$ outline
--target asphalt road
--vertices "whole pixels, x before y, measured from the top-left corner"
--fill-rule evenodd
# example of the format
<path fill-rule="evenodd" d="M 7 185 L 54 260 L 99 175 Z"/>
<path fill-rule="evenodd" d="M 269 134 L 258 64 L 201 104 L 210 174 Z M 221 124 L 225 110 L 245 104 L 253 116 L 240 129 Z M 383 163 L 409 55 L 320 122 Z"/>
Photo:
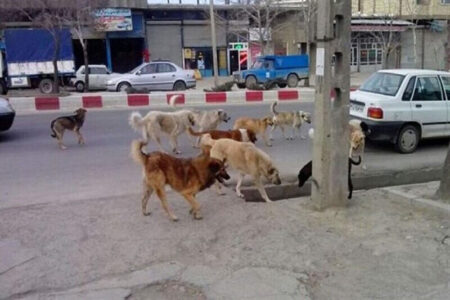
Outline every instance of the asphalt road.
<path fill-rule="evenodd" d="M 89 111 L 82 131 L 86 141 L 86 146 L 79 146 L 73 133 L 68 131 L 65 136 L 65 144 L 69 147 L 64 152 L 58 149 L 55 140 L 51 138 L 49 124 L 58 114 L 48 113 L 23 116 L 18 116 L 11 130 L 0 134 L 0 208 L 4 208 L 43 203 L 114 197 L 140 193 L 141 172 L 140 167 L 134 164 L 129 157 L 129 147 L 132 140 L 141 136 L 128 126 L 130 110 L 108 111 Z M 408 155 L 396 154 L 390 145 L 367 145 L 366 152 L 367 172 L 375 172 L 389 170 L 419 169 L 439 166 L 443 164 L 447 147 L 446 139 L 422 143 L 416 153 Z M 273 147 L 267 148 L 260 139 L 257 144 L 273 158 L 280 171 L 283 178 L 292 179 L 301 167 L 311 159 L 311 143 L 310 139 L 289 141 L 282 139 L 280 130 L 275 132 Z M 269 105 L 256 104 L 243 106 L 224 106 L 232 118 L 231 123 L 221 125 L 222 129 L 231 128 L 235 118 L 242 116 L 261 117 L 269 112 Z M 187 137 L 183 135 L 178 141 L 184 157 L 195 156 L 199 151 L 192 148 Z M 314 103 L 301 103 L 289 104 L 281 103 L 277 109 L 281 110 L 301 109 L 312 113 Z M 148 150 L 156 150 L 155 145 L 151 143 Z M 169 150 L 167 139 L 163 138 L 164 144 Z M 363 172 L 361 168 L 356 168 L 355 172 Z M 140 113 L 145 114 L 147 109 L 141 109 Z M 306 135 L 309 126 L 303 129 Z"/>

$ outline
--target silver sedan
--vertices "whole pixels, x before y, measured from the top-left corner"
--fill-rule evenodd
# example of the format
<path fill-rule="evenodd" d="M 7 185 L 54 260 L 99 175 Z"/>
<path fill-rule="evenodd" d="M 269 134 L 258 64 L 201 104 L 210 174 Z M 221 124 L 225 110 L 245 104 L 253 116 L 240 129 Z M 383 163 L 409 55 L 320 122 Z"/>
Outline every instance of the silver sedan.
<path fill-rule="evenodd" d="M 153 61 L 151 62 L 142 64 L 130 72 L 117 77 L 108 81 L 107 86 L 107 91 L 125 91 L 130 87 L 141 89 L 145 88 L 149 90 L 178 90 L 176 91 L 184 90 L 188 88 L 192 88 L 196 86 L 196 81 L 193 70 L 185 70 L 174 64 L 169 61 Z"/>

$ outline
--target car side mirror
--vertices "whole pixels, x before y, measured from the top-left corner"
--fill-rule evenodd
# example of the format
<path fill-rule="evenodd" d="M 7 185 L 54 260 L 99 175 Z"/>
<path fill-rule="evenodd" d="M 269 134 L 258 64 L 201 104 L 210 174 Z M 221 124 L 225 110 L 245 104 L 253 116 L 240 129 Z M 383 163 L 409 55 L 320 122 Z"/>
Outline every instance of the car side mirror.
<path fill-rule="evenodd" d="M 136 74 L 138 76 L 140 76 L 141 75 L 141 71 L 137 71 Z"/>

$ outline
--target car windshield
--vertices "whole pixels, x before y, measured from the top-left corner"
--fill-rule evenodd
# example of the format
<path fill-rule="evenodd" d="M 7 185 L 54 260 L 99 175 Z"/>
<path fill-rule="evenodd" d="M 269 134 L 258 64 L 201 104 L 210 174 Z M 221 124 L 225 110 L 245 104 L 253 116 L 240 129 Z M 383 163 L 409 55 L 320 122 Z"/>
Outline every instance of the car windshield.
<path fill-rule="evenodd" d="M 264 60 L 256 60 L 253 64 L 251 68 L 252 69 L 261 69 L 263 65 Z"/>
<path fill-rule="evenodd" d="M 143 66 L 146 64 L 142 64 L 138 66 L 134 68 L 134 69 L 127 73 L 131 74 L 135 73 L 137 71 Z"/>
<path fill-rule="evenodd" d="M 398 90 L 402 83 L 405 76 L 396 74 L 388 73 L 378 72 L 369 77 L 365 82 L 360 88 L 361 91 L 363 91 L 380 94 L 393 96 L 396 95 Z"/>

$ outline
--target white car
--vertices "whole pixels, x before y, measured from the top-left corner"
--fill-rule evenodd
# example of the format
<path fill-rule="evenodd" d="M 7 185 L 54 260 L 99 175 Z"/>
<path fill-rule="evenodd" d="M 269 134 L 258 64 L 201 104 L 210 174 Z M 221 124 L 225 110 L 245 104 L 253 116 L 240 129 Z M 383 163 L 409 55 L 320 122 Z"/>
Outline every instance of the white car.
<path fill-rule="evenodd" d="M 196 81 L 193 70 L 185 70 L 170 61 L 161 60 L 157 60 L 149 63 L 144 63 L 128 73 L 107 81 L 107 91 L 119 91 L 124 92 L 130 87 L 138 89 L 159 90 L 184 90 L 188 88 L 192 88 L 196 86 Z"/>
<path fill-rule="evenodd" d="M 102 90 L 106 89 L 106 85 L 107 81 L 121 75 L 121 74 L 117 73 L 113 73 L 104 65 L 89 65 L 89 90 Z M 84 65 L 79 68 L 75 74 L 76 77 L 71 79 L 71 85 L 75 87 L 78 92 L 84 91 L 85 83 L 85 69 Z"/>
<path fill-rule="evenodd" d="M 410 153 L 415 151 L 421 139 L 445 137 L 450 136 L 450 72 L 427 70 L 405 69 L 395 69 L 391 70 L 381 70 L 371 75 L 359 89 L 350 94 L 350 117 L 359 119 L 368 125 L 370 132 L 366 138 L 377 141 L 383 140 L 392 142 L 400 153 Z"/>
<path fill-rule="evenodd" d="M 15 117 L 15 112 L 13 108 L 7 99 L 3 98 L 0 97 L 0 131 L 5 131 L 9 129 L 11 127 Z"/>

